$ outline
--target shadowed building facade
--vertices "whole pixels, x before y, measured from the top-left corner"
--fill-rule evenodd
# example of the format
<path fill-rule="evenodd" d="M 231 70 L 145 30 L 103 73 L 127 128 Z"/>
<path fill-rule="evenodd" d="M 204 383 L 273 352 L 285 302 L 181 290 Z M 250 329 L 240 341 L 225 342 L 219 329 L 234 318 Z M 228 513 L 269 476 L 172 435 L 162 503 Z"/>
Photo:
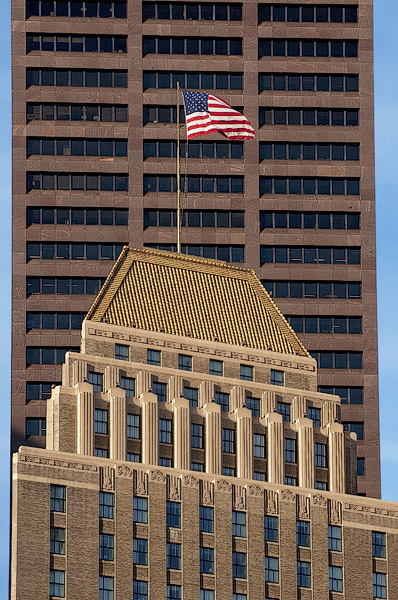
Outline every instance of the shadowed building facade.
<path fill-rule="evenodd" d="M 66 353 L 61 385 L 54 387 L 47 403 L 46 449 L 22 446 L 13 458 L 12 600 L 67 598 L 114 600 L 118 598 L 207 600 L 394 599 L 398 591 L 398 505 L 357 496 L 357 438 L 341 425 L 339 397 L 317 392 L 317 365 L 262 286 L 254 271 L 199 258 L 125 247 L 83 322 L 81 351 Z M 35 538 L 34 553 L 28 540 Z"/>
<path fill-rule="evenodd" d="M 61 368 L 66 352 L 79 349 L 81 322 L 124 244 L 173 250 L 176 242 L 175 144 L 176 134 L 176 83 L 182 88 L 213 93 L 243 112 L 255 128 L 257 140 L 243 143 L 210 136 L 191 141 L 185 162 L 185 128 L 181 127 L 183 181 L 182 252 L 228 261 L 252 268 L 318 362 L 318 391 L 341 396 L 343 427 L 358 434 L 358 493 L 377 496 L 380 492 L 377 363 L 374 193 L 372 0 L 330 0 L 257 2 L 154 2 L 70 0 L 12 0 L 14 105 L 12 438 L 14 450 L 21 444 L 45 447 L 46 403 L 53 383 L 61 383 Z"/>

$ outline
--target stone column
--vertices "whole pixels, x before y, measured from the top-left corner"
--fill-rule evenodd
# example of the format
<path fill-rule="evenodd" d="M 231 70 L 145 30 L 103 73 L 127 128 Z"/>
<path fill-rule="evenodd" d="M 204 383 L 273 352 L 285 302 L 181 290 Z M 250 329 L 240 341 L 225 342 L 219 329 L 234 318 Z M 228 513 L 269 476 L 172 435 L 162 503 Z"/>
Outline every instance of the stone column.
<path fill-rule="evenodd" d="M 303 418 L 306 413 L 306 400 L 304 397 L 300 396 L 295 396 L 292 401 L 291 405 L 292 415 L 292 421 L 293 423 L 298 420 Z"/>
<path fill-rule="evenodd" d="M 157 465 L 158 463 L 158 405 L 157 396 L 149 392 L 141 394 L 140 398 L 142 407 L 141 419 L 142 421 L 141 433 L 142 463 L 146 464 Z"/>
<path fill-rule="evenodd" d="M 236 474 L 238 478 L 249 479 L 253 479 L 253 439 L 252 416 L 251 410 L 244 408 L 237 408 L 235 412 L 236 418 L 236 462 L 237 472 Z"/>
<path fill-rule="evenodd" d="M 269 414 L 276 412 L 277 405 L 276 402 L 276 397 L 275 392 L 271 391 L 265 391 L 262 395 L 261 400 L 261 404 L 260 417 L 264 417 Z"/>
<path fill-rule="evenodd" d="M 151 386 L 151 377 L 150 372 L 146 371 L 140 371 L 137 373 L 136 380 L 136 396 L 139 397 L 143 394 L 147 393 L 150 390 Z"/>
<path fill-rule="evenodd" d="M 282 415 L 275 412 L 267 415 L 266 419 L 267 427 L 267 459 L 268 481 L 271 483 L 284 484 L 284 446 L 283 423 Z"/>
<path fill-rule="evenodd" d="M 112 388 L 108 390 L 109 408 L 109 423 L 110 427 L 109 436 L 109 457 L 114 460 L 126 460 L 126 400 L 125 391 L 120 388 Z"/>
<path fill-rule="evenodd" d="M 116 366 L 112 365 L 108 365 L 105 369 L 104 384 L 104 391 L 106 392 L 112 388 L 116 388 L 120 383 L 120 369 Z"/>
<path fill-rule="evenodd" d="M 77 396 L 77 454 L 93 456 L 94 451 L 94 404 L 93 389 L 92 385 L 85 382 L 76 384 Z"/>
<path fill-rule="evenodd" d="M 245 390 L 243 387 L 239 386 L 234 386 L 231 391 L 230 396 L 230 411 L 233 412 L 237 409 L 245 406 Z"/>
<path fill-rule="evenodd" d="M 330 491 L 333 492 L 343 494 L 345 493 L 345 470 L 344 435 L 343 425 L 336 422 L 332 422 L 327 425 L 327 430 L 329 441 L 328 447 L 329 469 L 329 475 Z"/>
<path fill-rule="evenodd" d="M 170 403 L 175 399 L 183 396 L 183 381 L 182 377 L 178 376 L 170 376 L 168 383 L 168 399 Z"/>
<path fill-rule="evenodd" d="M 222 438 L 221 415 L 221 409 L 219 405 L 213 402 L 208 402 L 205 407 L 205 449 L 206 473 L 217 474 L 222 474 Z"/>
<path fill-rule="evenodd" d="M 173 425 L 174 429 L 174 467 L 177 469 L 190 470 L 191 456 L 190 425 L 190 406 L 189 401 L 183 397 L 177 397 L 172 401 L 173 409 L 173 415 L 174 421 Z"/>
<path fill-rule="evenodd" d="M 297 440 L 298 446 L 298 482 L 300 487 L 313 489 L 315 486 L 315 473 L 314 440 L 313 420 L 303 417 L 296 420 L 296 426 L 298 434 Z"/>
<path fill-rule="evenodd" d="M 338 403 L 331 401 L 325 401 L 322 406 L 322 420 L 321 425 L 324 429 L 329 423 L 333 423 L 336 419 L 337 421 L 338 413 L 337 415 L 338 409 Z"/>
<path fill-rule="evenodd" d="M 77 383 L 82 383 L 88 380 L 88 366 L 86 361 L 80 360 L 74 360 L 72 368 L 72 386 L 79 384 Z M 69 382 L 66 384 L 69 385 Z"/>
<path fill-rule="evenodd" d="M 215 397 L 214 383 L 210 381 L 204 381 L 200 383 L 199 396 L 198 407 L 200 408 L 204 407 L 208 403 L 213 401 Z"/>

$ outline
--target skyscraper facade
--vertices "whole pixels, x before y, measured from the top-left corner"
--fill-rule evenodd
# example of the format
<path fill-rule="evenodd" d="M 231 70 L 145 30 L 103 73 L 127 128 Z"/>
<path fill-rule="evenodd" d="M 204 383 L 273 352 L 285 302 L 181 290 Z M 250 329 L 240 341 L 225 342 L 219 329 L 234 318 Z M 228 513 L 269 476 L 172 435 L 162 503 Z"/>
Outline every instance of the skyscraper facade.
<path fill-rule="evenodd" d="M 285 2 L 125 2 L 13 0 L 14 177 L 13 256 L 13 326 L 12 415 L 14 448 L 21 444 L 44 445 L 46 426 L 45 399 L 49 397 L 52 383 L 60 382 L 65 351 L 79 349 L 81 321 L 124 244 L 176 249 L 176 86 L 215 93 L 246 114 L 257 132 L 256 142 L 232 142 L 211 136 L 184 143 L 185 128 L 181 126 L 183 205 L 182 252 L 225 260 L 252 267 L 319 364 L 319 391 L 341 396 L 344 427 L 358 434 L 358 493 L 380 495 L 378 412 L 374 197 L 372 0 L 292 3 Z"/>

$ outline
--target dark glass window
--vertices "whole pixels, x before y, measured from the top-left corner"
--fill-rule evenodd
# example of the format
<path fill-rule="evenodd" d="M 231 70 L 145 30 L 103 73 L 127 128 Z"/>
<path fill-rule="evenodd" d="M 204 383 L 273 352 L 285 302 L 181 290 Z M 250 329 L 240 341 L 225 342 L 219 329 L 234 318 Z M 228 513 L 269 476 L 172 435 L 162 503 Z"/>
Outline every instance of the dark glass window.
<path fill-rule="evenodd" d="M 342 551 L 342 526 L 328 525 L 328 550 L 340 552 Z"/>
<path fill-rule="evenodd" d="M 310 547 L 310 521 L 305 521 L 297 520 L 296 523 L 296 542 L 298 546 Z"/>
<path fill-rule="evenodd" d="M 206 506 L 200 506 L 200 532 L 213 533 L 214 531 L 214 508 Z"/>
<path fill-rule="evenodd" d="M 279 536 L 278 534 L 279 530 L 279 522 L 278 517 L 265 515 L 264 518 L 264 537 L 265 541 L 274 542 L 278 542 Z"/>
<path fill-rule="evenodd" d="M 148 498 L 135 496 L 133 498 L 133 521 L 137 523 L 141 523 L 148 524 Z"/>
<path fill-rule="evenodd" d="M 181 502 L 176 502 L 168 501 L 166 507 L 166 523 L 167 527 L 177 528 L 181 528 Z"/>

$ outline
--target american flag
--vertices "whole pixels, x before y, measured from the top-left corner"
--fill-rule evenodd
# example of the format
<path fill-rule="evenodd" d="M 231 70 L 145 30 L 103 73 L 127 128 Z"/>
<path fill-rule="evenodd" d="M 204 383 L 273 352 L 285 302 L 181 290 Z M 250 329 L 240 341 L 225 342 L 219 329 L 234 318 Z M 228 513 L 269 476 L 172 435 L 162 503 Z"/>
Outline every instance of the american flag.
<path fill-rule="evenodd" d="M 188 139 L 198 136 L 217 132 L 232 140 L 237 139 L 254 139 L 255 135 L 254 130 L 247 119 L 242 114 L 235 110 L 225 101 L 213 95 L 195 91 L 183 91 L 183 96 L 185 108 L 187 132 Z"/>

